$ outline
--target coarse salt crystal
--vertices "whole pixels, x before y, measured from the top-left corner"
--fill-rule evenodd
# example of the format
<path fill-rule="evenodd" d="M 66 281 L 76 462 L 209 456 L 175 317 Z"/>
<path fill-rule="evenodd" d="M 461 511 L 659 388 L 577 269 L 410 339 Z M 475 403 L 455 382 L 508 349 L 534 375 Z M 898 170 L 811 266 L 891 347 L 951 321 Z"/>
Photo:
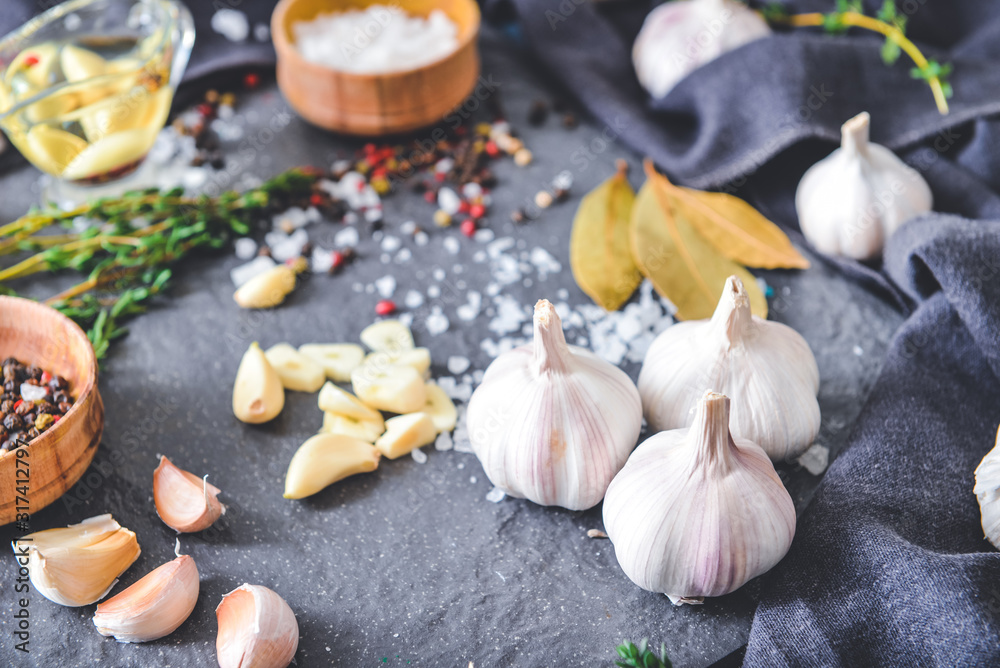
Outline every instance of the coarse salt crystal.
<path fill-rule="evenodd" d="M 450 215 L 455 215 L 458 211 L 461 205 L 461 199 L 457 193 L 452 189 L 447 187 L 441 187 L 438 192 L 437 201 L 439 208 L 443 210 Z"/>
<path fill-rule="evenodd" d="M 401 233 L 405 235 L 411 235 L 415 233 L 417 228 L 416 224 L 413 220 L 409 220 L 402 223 L 399 228 Z"/>
<path fill-rule="evenodd" d="M 448 330 L 450 323 L 447 317 L 443 313 L 440 307 L 436 306 L 432 308 L 432 312 L 425 320 L 425 326 L 429 334 L 433 336 L 441 334 Z"/>
<path fill-rule="evenodd" d="M 444 241 L 444 247 L 449 253 L 454 254 L 458 254 L 460 250 L 460 245 L 458 241 L 455 237 L 447 237 Z"/>
<path fill-rule="evenodd" d="M 264 256 L 260 256 L 247 263 L 237 266 L 230 271 L 230 276 L 234 286 L 238 288 L 254 277 L 263 273 L 274 267 L 277 263 L 270 257 Z"/>
<path fill-rule="evenodd" d="M 334 238 L 334 244 L 339 247 L 352 247 L 357 245 L 359 241 L 359 235 L 356 228 L 348 227 L 338 232 Z"/>
<path fill-rule="evenodd" d="M 435 164 L 435 172 L 440 173 L 447 173 L 454 167 L 455 163 L 454 159 L 450 158 L 443 158 Z"/>
<path fill-rule="evenodd" d="M 504 499 L 506 495 L 504 491 L 494 486 L 485 496 L 486 500 L 494 503 L 498 503 Z"/>
<path fill-rule="evenodd" d="M 540 247 L 536 247 L 531 250 L 530 259 L 531 263 L 535 266 L 539 276 L 539 279 L 543 280 L 551 273 L 559 273 L 562 269 L 561 264 L 546 250 Z"/>
<path fill-rule="evenodd" d="M 407 248 L 403 248 L 395 255 L 395 262 L 399 264 L 407 262 L 412 258 L 412 251 Z"/>
<path fill-rule="evenodd" d="M 439 451 L 444 451 L 451 450 L 453 446 L 452 438 L 450 432 L 442 432 L 437 437 L 435 441 L 435 449 Z"/>
<path fill-rule="evenodd" d="M 563 170 L 554 177 L 552 181 L 552 185 L 554 189 L 568 190 L 573 186 L 573 174 L 567 170 Z"/>
<path fill-rule="evenodd" d="M 440 286 L 432 285 L 427 288 L 427 294 L 428 298 L 435 299 L 441 296 Z"/>
<path fill-rule="evenodd" d="M 210 26 L 216 32 L 222 35 L 232 42 L 240 42 L 245 41 L 250 31 L 250 26 L 247 16 L 244 12 L 226 7 L 215 12 L 211 19 Z"/>
<path fill-rule="evenodd" d="M 411 456 L 415 462 L 419 464 L 423 464 L 427 462 L 428 456 L 421 448 L 417 448 L 411 451 Z"/>
<path fill-rule="evenodd" d="M 396 279 L 389 274 L 378 279 L 374 283 L 376 288 L 380 296 L 386 299 L 390 298 L 394 294 L 396 287 Z"/>
<path fill-rule="evenodd" d="M 470 182 L 463 185 L 462 190 L 463 196 L 467 199 L 475 199 L 481 196 L 483 191 L 480 183 Z"/>
<path fill-rule="evenodd" d="M 488 243 L 494 240 L 495 234 L 492 229 L 486 228 L 481 228 L 476 231 L 473 237 L 476 242 L 483 243 Z"/>
<path fill-rule="evenodd" d="M 236 240 L 234 244 L 234 248 L 236 257 L 242 260 L 250 260 L 256 255 L 257 249 L 257 243 L 252 239 L 247 237 L 243 237 Z"/>
<path fill-rule="evenodd" d="M 417 246 L 426 246 L 429 241 L 429 237 L 426 232 L 421 231 L 414 234 L 414 241 Z"/>
<path fill-rule="evenodd" d="M 334 260 L 332 251 L 327 250 L 316 246 L 312 251 L 310 258 L 310 270 L 314 273 L 325 273 L 330 271 L 333 267 Z"/>
<path fill-rule="evenodd" d="M 470 365 L 470 361 L 467 357 L 455 356 L 450 356 L 447 363 L 447 367 L 450 373 L 458 375 L 465 372 Z"/>
<path fill-rule="evenodd" d="M 797 462 L 814 476 L 821 475 L 826 469 L 828 465 L 829 455 L 829 449 L 818 444 L 814 444 L 798 458 Z"/>
<path fill-rule="evenodd" d="M 400 238 L 392 235 L 388 235 L 383 238 L 381 245 L 382 251 L 393 252 L 399 249 L 401 245 L 401 242 Z"/>
<path fill-rule="evenodd" d="M 38 401 L 46 398 L 47 394 L 47 391 L 45 387 L 25 383 L 20 385 L 20 393 L 22 398 L 26 401 Z"/>
<path fill-rule="evenodd" d="M 424 304 L 424 297 L 420 292 L 411 289 L 407 293 L 404 299 L 404 303 L 407 308 L 414 309 L 418 308 Z"/>
<path fill-rule="evenodd" d="M 459 306 L 456 310 L 456 313 L 460 319 L 467 322 L 475 319 L 478 315 L 481 309 L 482 303 L 482 294 L 476 291 L 469 291 L 467 295 L 468 303 Z"/>
<path fill-rule="evenodd" d="M 446 272 L 441 268 L 435 268 L 432 273 L 432 277 L 437 281 L 443 281 L 446 276 Z"/>

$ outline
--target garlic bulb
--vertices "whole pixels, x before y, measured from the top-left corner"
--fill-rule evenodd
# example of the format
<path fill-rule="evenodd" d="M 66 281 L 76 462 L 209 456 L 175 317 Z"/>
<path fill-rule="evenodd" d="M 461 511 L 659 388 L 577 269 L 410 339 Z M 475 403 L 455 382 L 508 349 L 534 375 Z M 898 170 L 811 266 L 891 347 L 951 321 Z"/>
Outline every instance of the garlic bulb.
<path fill-rule="evenodd" d="M 97 606 L 93 622 L 103 636 L 114 636 L 117 641 L 126 643 L 145 642 L 163 637 L 173 632 L 188 618 L 196 605 L 200 587 L 198 569 L 192 557 L 178 554 L 177 558 L 160 566 L 120 593 Z"/>
<path fill-rule="evenodd" d="M 975 481 L 974 492 L 977 496 L 981 511 L 981 522 L 985 536 L 994 547 L 1000 548 L 1000 430 L 998 432 L 995 446 L 983 459 L 975 471 Z"/>
<path fill-rule="evenodd" d="M 166 456 L 160 456 L 160 462 L 153 475 L 153 496 L 157 514 L 165 524 L 179 533 L 187 533 L 201 531 L 212 525 L 225 511 L 225 506 L 216 499 L 221 490 L 207 482 L 207 476 L 200 478 L 175 466 Z"/>
<path fill-rule="evenodd" d="M 783 558 L 792 543 L 796 518 L 793 504 L 764 451 L 751 441 L 730 436 L 728 397 L 707 391 L 699 401 L 692 428 L 660 432 L 641 443 L 609 486 L 603 507 L 604 525 L 622 569 L 631 580 L 644 589 L 667 594 L 675 602 L 693 602 L 700 597 L 725 595 L 773 567 Z"/>
<path fill-rule="evenodd" d="M 878 256 L 890 235 L 906 221 L 932 209 L 932 195 L 929 187 L 919 173 L 905 164 L 887 148 L 869 142 L 869 113 L 863 112 L 842 125 L 842 146 L 806 171 L 798 186 L 796 194 L 796 208 L 802 233 L 819 252 L 864 260 Z"/>
<path fill-rule="evenodd" d="M 298 647 L 299 631 L 295 616 L 288 604 L 277 594 L 264 586 L 245 584 L 224 596 L 216 611 L 218 624 L 217 655 L 220 668 L 285 668 L 292 660 Z"/>
<path fill-rule="evenodd" d="M 590 508 L 602 499 L 609 483 L 624 464 L 636 441 L 641 428 L 641 403 L 635 386 L 624 372 L 584 349 L 566 344 L 559 317 L 551 303 L 541 299 L 534 308 L 534 344 L 517 348 L 494 359 L 468 404 L 467 421 L 473 449 L 492 483 L 509 495 L 528 499 L 542 505 L 558 505 L 575 511 Z"/>
<path fill-rule="evenodd" d="M 730 0 L 679 0 L 662 4 L 648 14 L 633 46 L 632 58 L 639 82 L 655 98 L 662 98 L 682 79 L 690 72 L 725 53 L 750 42 L 770 35 L 771 31 L 764 19 L 741 2 Z"/>
<path fill-rule="evenodd" d="M 120 526 L 109 513 L 87 519 L 79 524 L 37 532 L 13 541 L 13 548 L 19 564 L 29 570 L 31 582 L 43 596 L 60 605 L 78 607 L 91 604 L 103 598 L 114 585 L 118 578 L 138 557 L 141 551 L 133 532 Z"/>
<path fill-rule="evenodd" d="M 732 430 L 734 435 L 758 443 L 774 461 L 798 456 L 811 445 L 820 428 L 820 411 L 816 396 L 819 385 L 819 373 L 815 359 L 806 341 L 790 327 L 752 315 L 749 298 L 740 279 L 732 275 L 727 281 L 717 308 L 711 319 L 678 323 L 663 331 L 649 348 L 639 376 L 638 384 L 646 419 L 655 431 L 683 428 L 691 425 L 698 394 L 706 387 L 714 387 L 732 398 Z"/>

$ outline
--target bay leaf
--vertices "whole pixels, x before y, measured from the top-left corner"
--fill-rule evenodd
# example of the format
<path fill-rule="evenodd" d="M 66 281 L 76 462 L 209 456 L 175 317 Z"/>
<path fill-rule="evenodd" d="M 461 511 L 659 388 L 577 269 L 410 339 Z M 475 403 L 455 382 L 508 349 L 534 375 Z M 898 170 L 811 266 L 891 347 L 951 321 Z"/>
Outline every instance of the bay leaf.
<path fill-rule="evenodd" d="M 747 266 L 767 269 L 786 268 L 806 269 L 810 266 L 809 261 L 797 251 L 783 231 L 747 202 L 730 194 L 695 190 L 673 184 L 661 175 L 674 202 L 674 210 L 677 216 L 686 219 L 708 241 L 725 256 L 734 261 Z"/>
<path fill-rule="evenodd" d="M 570 241 L 570 263 L 574 277 L 579 287 L 599 305 L 608 311 L 616 311 L 627 301 L 641 282 L 642 277 L 632 255 L 629 237 L 630 218 L 635 196 L 626 176 L 627 164 L 623 161 L 618 161 L 616 174 L 607 179 L 583 198 L 574 218 Z"/>
<path fill-rule="evenodd" d="M 657 291 L 677 307 L 676 317 L 681 320 L 703 319 L 711 317 L 717 305 L 727 278 L 735 274 L 742 280 L 749 296 L 752 312 L 765 319 L 767 315 L 767 302 L 754 277 L 743 267 L 725 256 L 702 236 L 683 218 L 676 215 L 673 209 L 674 199 L 669 196 L 670 183 L 647 162 L 646 166 L 647 180 L 640 190 L 633 207 L 630 227 L 632 252 L 639 269 L 653 284 Z"/>

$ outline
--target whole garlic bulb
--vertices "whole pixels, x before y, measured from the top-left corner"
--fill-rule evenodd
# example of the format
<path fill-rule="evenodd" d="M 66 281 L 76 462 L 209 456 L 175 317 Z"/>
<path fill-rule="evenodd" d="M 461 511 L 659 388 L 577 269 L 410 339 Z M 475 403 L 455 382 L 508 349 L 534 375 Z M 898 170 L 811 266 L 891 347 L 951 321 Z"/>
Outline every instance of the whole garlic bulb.
<path fill-rule="evenodd" d="M 764 451 L 751 441 L 730 436 L 728 397 L 707 391 L 699 402 L 692 428 L 660 432 L 641 443 L 609 486 L 603 507 L 604 525 L 622 569 L 631 580 L 644 589 L 667 594 L 676 603 L 729 593 L 776 565 L 788 551 L 794 535 L 796 518 L 793 503 Z"/>
<path fill-rule="evenodd" d="M 558 314 L 550 302 L 541 299 L 534 307 L 534 342 L 501 355 L 487 368 L 483 381 L 471 397 L 466 415 L 473 449 L 492 483 L 509 495 L 530 500 L 542 505 L 557 505 L 574 511 L 589 508 L 600 502 L 613 476 L 621 469 L 638 439 L 642 421 L 640 397 L 633 383 L 624 372 L 585 349 L 567 345 Z"/>
<path fill-rule="evenodd" d="M 975 481 L 974 492 L 977 497 L 981 511 L 981 522 L 985 536 L 994 547 L 1000 548 L 1000 430 L 998 433 L 995 446 L 983 459 L 975 471 Z"/>
<path fill-rule="evenodd" d="M 639 82 L 655 98 L 662 98 L 682 79 L 690 72 L 727 52 L 752 41 L 770 35 L 771 31 L 764 19 L 742 3 L 731 0 L 679 0 L 663 4 L 651 11 L 646 18 L 633 46 L 633 62 Z"/>
<path fill-rule="evenodd" d="M 818 251 L 832 255 L 840 255 L 859 260 L 870 259 L 879 256 L 890 235 L 906 221 L 931 210 L 933 202 L 929 186 L 917 171 L 906 165 L 889 149 L 869 142 L 870 115 L 865 111 L 842 125 L 842 146 L 807 170 L 797 187 L 796 208 L 802 233 Z"/>
<path fill-rule="evenodd" d="M 731 276 L 727 281 L 715 313 L 709 320 L 680 322 L 668 328 L 657 337 L 649 348 L 639 376 L 638 385 L 647 422 L 658 432 L 691 426 L 698 395 L 705 387 L 713 387 L 733 398 L 731 427 L 735 436 L 748 439 L 758 444 L 776 461 L 802 454 L 812 443 L 820 428 L 820 409 L 816 397 L 819 385 L 819 373 L 815 359 L 806 341 L 790 327 L 752 315 L 749 298 L 739 277 Z"/>

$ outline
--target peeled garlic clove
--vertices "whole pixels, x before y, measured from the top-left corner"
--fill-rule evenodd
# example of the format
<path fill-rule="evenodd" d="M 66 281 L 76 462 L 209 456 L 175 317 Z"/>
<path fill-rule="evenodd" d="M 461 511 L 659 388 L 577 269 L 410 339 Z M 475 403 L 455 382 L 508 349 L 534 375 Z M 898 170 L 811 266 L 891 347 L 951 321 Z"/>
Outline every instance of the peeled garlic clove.
<path fill-rule="evenodd" d="M 325 381 L 325 373 L 321 365 L 317 364 L 313 359 L 302 354 L 292 346 L 286 343 L 279 343 L 265 351 L 265 356 L 272 367 L 277 373 L 285 389 L 307 392 L 315 392 L 321 388 Z"/>
<path fill-rule="evenodd" d="M 765 452 L 753 442 L 729 435 L 729 398 L 709 391 L 701 399 L 691 428 L 661 432 L 641 443 L 608 488 L 603 507 L 604 524 L 620 565 L 628 577 L 643 589 L 663 593 L 680 602 L 729 593 L 779 563 L 791 545 L 796 521 L 794 506 Z"/>
<path fill-rule="evenodd" d="M 280 264 L 252 278 L 238 288 L 234 294 L 234 299 L 241 308 L 256 309 L 272 308 L 282 303 L 288 294 L 294 289 L 296 280 L 294 271 L 284 264 Z"/>
<path fill-rule="evenodd" d="M 361 400 L 328 381 L 320 391 L 318 399 L 319 408 L 325 412 L 338 414 L 360 420 L 381 421 L 383 416 L 377 411 L 364 404 Z"/>
<path fill-rule="evenodd" d="M 638 385 L 647 422 L 656 432 L 691 426 L 698 400 L 691 388 L 710 386 L 731 397 L 732 429 L 734 435 L 758 443 L 774 461 L 797 457 L 812 444 L 820 428 L 820 409 L 816 397 L 819 386 L 819 373 L 815 359 L 806 341 L 790 327 L 752 315 L 749 298 L 741 281 L 733 275 L 727 281 L 716 310 L 711 319 L 678 323 L 664 330 L 649 348 L 639 376 Z"/>
<path fill-rule="evenodd" d="M 139 128 L 110 134 L 89 145 L 68 164 L 60 175 L 67 180 L 76 180 L 96 177 L 137 161 L 144 157 L 151 147 L 159 131 L 157 128 Z"/>
<path fill-rule="evenodd" d="M 372 443 L 385 431 L 385 423 L 380 415 L 377 420 L 364 420 L 328 412 L 324 412 L 324 420 L 320 433 L 341 434 Z"/>
<path fill-rule="evenodd" d="M 225 511 L 225 506 L 216 499 L 221 490 L 207 482 L 207 477 L 200 478 L 175 466 L 167 457 L 161 456 L 153 477 L 153 495 L 157 514 L 165 524 L 180 533 L 187 533 L 201 531 L 212 525 Z"/>
<path fill-rule="evenodd" d="M 928 185 L 918 172 L 905 164 L 889 149 L 869 142 L 870 115 L 865 111 L 842 125 L 842 146 L 806 171 L 797 188 L 795 202 L 801 230 L 808 241 L 820 252 L 863 260 L 879 256 L 886 241 L 904 222 L 931 210 L 933 202 L 932 194 Z"/>
<path fill-rule="evenodd" d="M 744 4 L 729 0 L 679 0 L 662 4 L 648 14 L 633 46 L 632 57 L 637 77 L 642 86 L 655 98 L 662 98 L 687 74 L 725 53 L 750 42 L 770 35 L 771 31 L 764 19 Z"/>
<path fill-rule="evenodd" d="M 220 668 L 286 668 L 291 662 L 297 649 L 299 633 L 296 619 L 290 607 L 281 597 L 268 588 L 258 585 L 245 584 L 224 596 L 216 611 L 218 624 L 217 655 Z"/>
<path fill-rule="evenodd" d="M 422 376 L 412 366 L 392 365 L 382 368 L 364 365 L 352 372 L 352 386 L 357 397 L 369 407 L 396 413 L 411 413 L 421 410 L 426 402 L 426 392 Z"/>
<path fill-rule="evenodd" d="M 373 351 L 395 353 L 415 348 L 411 331 L 407 326 L 396 320 L 383 320 L 368 326 L 360 334 L 361 341 Z"/>
<path fill-rule="evenodd" d="M 281 412 L 285 402 L 284 389 L 279 376 L 271 366 L 258 344 L 253 342 L 241 360 L 234 385 L 233 402 L 233 411 L 236 417 L 246 423 L 257 424 L 269 421 Z"/>
<path fill-rule="evenodd" d="M 301 499 L 316 493 L 338 481 L 355 474 L 374 471 L 378 465 L 380 454 L 370 443 L 341 434 L 319 434 L 310 438 L 297 450 L 290 463 L 286 476 L 284 497 L 290 499 Z"/>
<path fill-rule="evenodd" d="M 323 367 L 327 377 L 336 382 L 350 382 L 350 375 L 353 370 L 362 364 L 365 356 L 362 347 L 355 344 L 306 344 L 299 347 L 299 352 L 312 359 Z"/>
<path fill-rule="evenodd" d="M 1000 430 L 998 432 L 995 446 L 983 459 L 975 471 L 975 485 L 973 490 L 977 497 L 981 511 L 981 522 L 985 536 L 994 547 L 1000 548 Z"/>
<path fill-rule="evenodd" d="M 53 175 L 59 175 L 74 158 L 82 151 L 87 148 L 87 142 L 74 134 L 43 124 L 37 124 L 32 127 L 25 136 L 25 154 L 42 170 Z"/>
<path fill-rule="evenodd" d="M 407 454 L 415 449 L 433 442 L 438 434 L 434 424 L 427 413 L 419 412 L 395 417 L 386 421 L 386 432 L 375 442 L 375 446 L 386 458 L 395 459 Z"/>
<path fill-rule="evenodd" d="M 533 343 L 500 355 L 488 368 L 480 386 L 475 390 L 468 406 L 467 421 L 472 447 L 491 482 L 506 494 L 544 505 L 556 505 L 573 510 L 587 509 L 600 502 L 612 478 L 625 463 L 639 436 L 642 421 L 640 396 L 626 373 L 584 349 L 566 344 L 559 317 L 551 303 L 543 299 L 535 305 Z"/>
<path fill-rule="evenodd" d="M 122 573 L 137 559 L 141 552 L 134 533 L 120 526 L 109 514 L 93 517 L 71 526 L 37 532 L 13 541 L 13 547 L 19 563 L 29 569 L 31 583 L 43 596 L 60 605 L 78 607 L 96 602 L 108 593 Z"/>
<path fill-rule="evenodd" d="M 368 355 L 364 361 L 364 365 L 372 365 L 378 368 L 384 368 L 391 365 L 398 365 L 411 366 L 421 374 L 425 374 L 429 369 L 431 362 L 430 351 L 426 348 L 416 348 L 409 350 L 405 350 L 391 353 L 387 352 L 375 352 Z"/>
<path fill-rule="evenodd" d="M 133 643 L 151 641 L 168 635 L 178 628 L 190 615 L 196 605 L 200 587 L 198 570 L 192 557 L 184 555 L 160 566 L 120 593 L 97 606 L 92 622 L 103 636 L 113 636 L 118 642 Z"/>
<path fill-rule="evenodd" d="M 454 430 L 457 422 L 457 410 L 451 399 L 445 391 L 433 382 L 425 385 L 427 401 L 423 411 L 429 415 L 433 422 L 437 432 L 449 432 Z"/>

